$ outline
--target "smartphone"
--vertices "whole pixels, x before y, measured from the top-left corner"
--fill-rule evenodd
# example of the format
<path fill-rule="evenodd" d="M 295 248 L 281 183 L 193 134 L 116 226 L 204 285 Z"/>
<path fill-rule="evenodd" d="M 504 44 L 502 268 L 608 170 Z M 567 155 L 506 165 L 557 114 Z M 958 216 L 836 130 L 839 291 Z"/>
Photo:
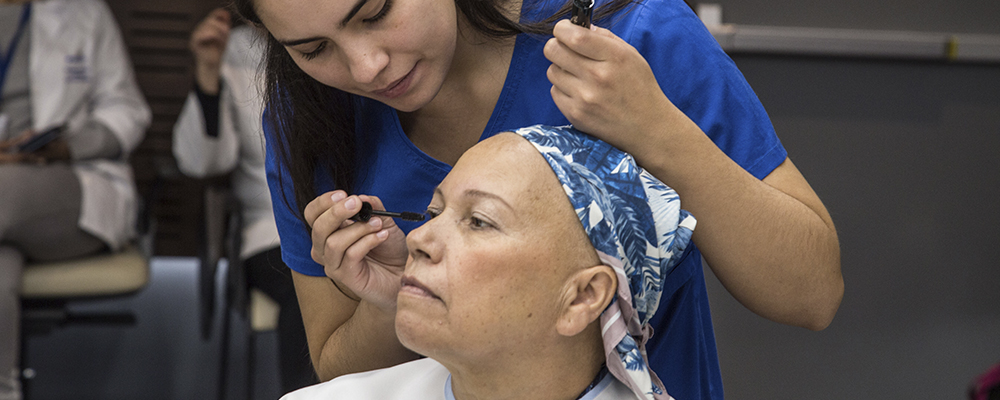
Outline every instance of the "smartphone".
<path fill-rule="evenodd" d="M 594 0 L 573 0 L 572 14 L 570 20 L 573 23 L 585 28 L 590 29 L 593 9 Z"/>
<path fill-rule="evenodd" d="M 46 130 L 39 134 L 36 134 L 26 141 L 18 145 L 18 152 L 23 153 L 31 153 L 40 149 L 60 136 L 65 128 L 65 124 L 59 126 L 53 127 Z"/>

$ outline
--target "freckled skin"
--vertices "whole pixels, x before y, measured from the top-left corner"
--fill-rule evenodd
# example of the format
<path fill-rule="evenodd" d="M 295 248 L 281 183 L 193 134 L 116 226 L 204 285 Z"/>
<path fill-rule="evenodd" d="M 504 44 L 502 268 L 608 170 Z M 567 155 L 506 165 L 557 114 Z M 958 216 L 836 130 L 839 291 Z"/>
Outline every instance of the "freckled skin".
<path fill-rule="evenodd" d="M 574 272 L 600 263 L 556 177 L 549 166 L 527 141 L 513 134 L 501 134 L 474 147 L 463 156 L 442 183 L 429 208 L 439 214 L 409 235 L 406 242 L 412 254 L 404 273 L 418 279 L 441 299 L 421 298 L 400 294 L 397 304 L 396 329 L 401 342 L 410 349 L 445 363 L 477 363 L 487 359 L 499 364 L 506 360 L 515 360 L 544 348 L 561 339 L 555 327 L 560 308 L 560 291 Z M 471 189 L 496 194 L 511 206 L 510 210 L 489 198 L 462 196 Z M 469 217 L 481 217 L 496 226 L 480 230 L 471 228 Z"/>

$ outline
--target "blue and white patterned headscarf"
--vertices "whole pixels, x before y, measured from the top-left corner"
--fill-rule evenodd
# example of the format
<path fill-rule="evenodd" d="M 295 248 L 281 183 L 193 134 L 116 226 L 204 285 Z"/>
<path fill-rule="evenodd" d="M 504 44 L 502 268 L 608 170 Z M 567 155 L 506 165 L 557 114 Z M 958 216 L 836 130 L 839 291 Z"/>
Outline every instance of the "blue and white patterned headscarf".
<path fill-rule="evenodd" d="M 619 283 L 617 297 L 601 316 L 602 333 L 609 371 L 632 390 L 640 399 L 671 399 L 661 381 L 648 367 L 645 343 L 652 331 L 648 323 L 657 309 L 662 291 L 663 278 L 679 263 L 696 225 L 694 217 L 680 207 L 680 199 L 676 192 L 636 164 L 632 156 L 571 127 L 553 127 L 538 125 L 514 131 L 525 138 L 540 152 L 558 177 L 588 236 L 603 263 L 613 268 L 618 276 Z"/>

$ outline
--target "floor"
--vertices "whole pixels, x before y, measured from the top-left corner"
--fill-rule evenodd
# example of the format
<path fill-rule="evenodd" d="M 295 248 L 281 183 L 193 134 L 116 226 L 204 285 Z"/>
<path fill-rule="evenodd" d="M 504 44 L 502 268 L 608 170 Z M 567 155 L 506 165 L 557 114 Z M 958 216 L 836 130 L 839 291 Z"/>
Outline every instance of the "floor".
<path fill-rule="evenodd" d="M 276 335 L 272 332 L 260 333 L 253 338 L 256 365 L 252 380 L 247 378 L 247 372 L 239 368 L 229 368 L 224 389 L 219 391 L 221 350 L 219 334 L 223 319 L 217 314 L 213 321 L 211 339 L 202 339 L 198 323 L 197 264 L 194 258 L 154 258 L 151 263 L 151 283 L 132 298 L 72 305 L 72 310 L 78 312 L 117 310 L 133 310 L 137 320 L 135 326 L 103 326 L 93 325 L 65 326 L 47 334 L 27 338 L 26 363 L 35 376 L 26 382 L 26 400 L 73 399 L 139 399 L 160 400 L 185 399 L 277 399 L 280 395 L 276 357 Z M 237 317 L 232 329 L 229 366 L 247 366 L 248 325 Z M 224 272 L 224 262 L 219 274 Z"/>

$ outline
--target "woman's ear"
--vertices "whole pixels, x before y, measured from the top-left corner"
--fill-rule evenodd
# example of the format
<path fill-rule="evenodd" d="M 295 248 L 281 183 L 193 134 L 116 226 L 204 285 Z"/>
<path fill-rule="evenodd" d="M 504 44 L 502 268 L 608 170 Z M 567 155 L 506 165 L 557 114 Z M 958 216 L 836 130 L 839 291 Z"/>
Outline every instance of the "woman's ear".
<path fill-rule="evenodd" d="M 617 277 L 612 268 L 605 265 L 598 265 L 578 271 L 567 283 L 564 293 L 562 311 L 556 325 L 558 333 L 564 336 L 574 336 L 583 331 L 593 322 L 598 319 L 614 298 L 617 290 Z"/>

